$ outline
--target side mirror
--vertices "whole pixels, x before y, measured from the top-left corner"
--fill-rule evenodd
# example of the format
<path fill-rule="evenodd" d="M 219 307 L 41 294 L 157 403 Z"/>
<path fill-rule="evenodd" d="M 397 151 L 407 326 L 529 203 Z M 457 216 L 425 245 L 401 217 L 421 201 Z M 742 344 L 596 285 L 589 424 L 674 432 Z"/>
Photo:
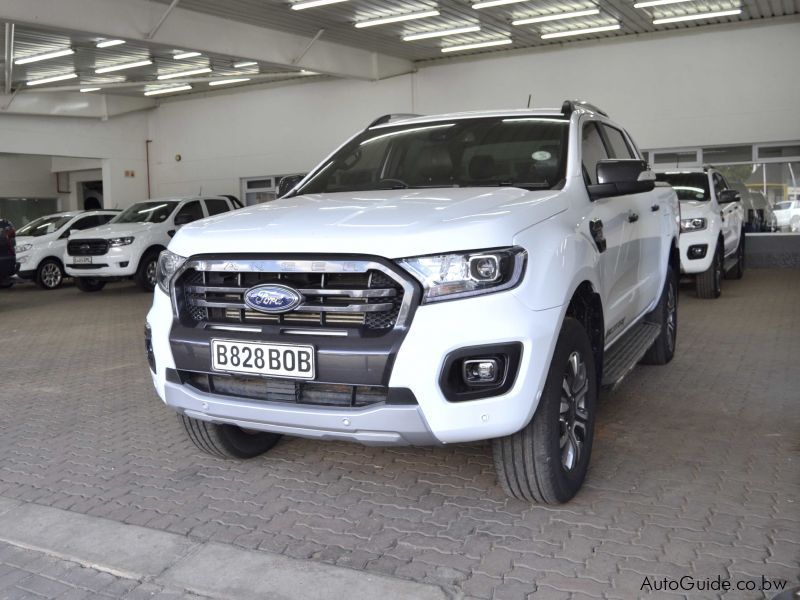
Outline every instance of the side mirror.
<path fill-rule="evenodd" d="M 192 216 L 187 213 L 175 215 L 174 224 L 177 227 L 187 224 L 193 221 Z"/>
<path fill-rule="evenodd" d="M 719 204 L 726 204 L 742 200 L 739 192 L 735 190 L 731 189 L 726 189 L 718 193 L 717 200 Z"/>
<path fill-rule="evenodd" d="M 647 192 L 653 190 L 655 186 L 655 174 L 649 170 L 646 162 L 638 159 L 607 159 L 597 162 L 597 184 L 588 185 L 589 194 L 592 200 L 609 197 Z"/>
<path fill-rule="evenodd" d="M 281 198 L 294 188 L 306 175 L 291 175 L 281 178 L 278 184 L 277 193 L 277 198 Z"/>

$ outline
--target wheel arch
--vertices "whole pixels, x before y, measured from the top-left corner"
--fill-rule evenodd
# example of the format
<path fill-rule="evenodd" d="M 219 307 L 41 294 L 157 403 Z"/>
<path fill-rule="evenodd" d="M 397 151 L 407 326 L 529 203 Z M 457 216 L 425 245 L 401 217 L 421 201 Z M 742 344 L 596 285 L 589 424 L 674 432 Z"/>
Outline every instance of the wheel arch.
<path fill-rule="evenodd" d="M 137 266 L 137 270 L 141 265 L 142 261 L 147 255 L 154 252 L 157 256 L 161 251 L 166 250 L 166 247 L 160 244 L 153 244 L 144 250 L 139 258 Z"/>
<path fill-rule="evenodd" d="M 604 347 L 604 334 L 605 330 L 603 308 L 601 295 L 597 292 L 593 283 L 588 280 L 583 280 L 576 287 L 567 306 L 565 317 L 572 317 L 579 321 L 587 331 L 594 358 L 596 374 L 598 385 L 602 379 Z"/>

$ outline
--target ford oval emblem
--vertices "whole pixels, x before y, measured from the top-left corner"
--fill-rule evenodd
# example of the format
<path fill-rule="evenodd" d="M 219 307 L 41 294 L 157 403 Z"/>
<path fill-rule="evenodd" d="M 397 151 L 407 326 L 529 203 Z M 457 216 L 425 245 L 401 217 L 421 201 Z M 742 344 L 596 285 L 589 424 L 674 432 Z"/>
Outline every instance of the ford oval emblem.
<path fill-rule="evenodd" d="M 245 291 L 244 296 L 244 303 L 249 307 L 254 310 L 266 313 L 283 313 L 293 310 L 303 302 L 303 297 L 298 291 L 288 286 L 277 284 L 266 284 L 253 287 Z"/>

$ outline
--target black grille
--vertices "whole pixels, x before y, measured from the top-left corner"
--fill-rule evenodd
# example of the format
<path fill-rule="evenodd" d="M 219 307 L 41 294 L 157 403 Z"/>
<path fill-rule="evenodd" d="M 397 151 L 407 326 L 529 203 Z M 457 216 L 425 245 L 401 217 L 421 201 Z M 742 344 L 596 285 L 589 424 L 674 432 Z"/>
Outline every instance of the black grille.
<path fill-rule="evenodd" d="M 396 324 L 404 298 L 404 290 L 401 284 L 381 271 L 374 269 L 363 272 L 333 273 L 302 273 L 200 271 L 192 269 L 186 272 L 175 286 L 183 298 L 181 316 L 196 324 L 201 322 L 225 324 L 237 323 L 290 326 L 296 327 L 357 328 L 379 332 L 391 330 Z M 270 283 L 286 285 L 298 290 L 306 300 L 293 311 L 280 314 L 268 314 L 252 310 L 244 304 L 243 293 L 253 286 Z"/>
<path fill-rule="evenodd" d="M 385 402 L 388 397 L 388 388 L 380 386 L 358 386 L 339 384 L 329 384 L 252 376 L 218 375 L 181 371 L 180 376 L 184 382 L 204 392 L 266 402 L 303 404 L 308 405 L 359 408 Z"/>
<path fill-rule="evenodd" d="M 67 246 L 68 254 L 72 256 L 97 256 L 106 254 L 108 250 L 108 242 L 104 239 L 87 239 L 83 240 L 69 240 Z"/>

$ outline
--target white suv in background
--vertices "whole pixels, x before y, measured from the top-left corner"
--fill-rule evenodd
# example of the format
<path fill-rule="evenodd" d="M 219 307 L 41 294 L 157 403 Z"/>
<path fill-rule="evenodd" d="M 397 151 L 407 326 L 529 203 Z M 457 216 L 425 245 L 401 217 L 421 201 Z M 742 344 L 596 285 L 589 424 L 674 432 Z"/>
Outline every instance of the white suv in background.
<path fill-rule="evenodd" d="M 94 210 L 92 211 L 75 211 L 58 213 L 38 218 L 18 230 L 16 240 L 16 253 L 17 273 L 20 278 L 33 280 L 44 289 L 55 289 L 61 286 L 64 276 L 63 257 L 67 244 L 67 240 L 71 234 L 103 225 L 121 212 L 117 210 Z"/>
<path fill-rule="evenodd" d="M 784 231 L 796 232 L 800 231 L 800 200 L 787 200 L 776 203 L 773 209 L 776 221 L 777 229 Z"/>
<path fill-rule="evenodd" d="M 121 213 L 108 225 L 70 236 L 63 261 L 67 275 L 75 278 L 77 287 L 83 291 L 98 291 L 110 280 L 132 277 L 143 291 L 153 291 L 156 281 L 156 266 L 159 253 L 166 248 L 171 238 L 181 226 L 201 219 L 235 210 L 241 206 L 234 197 L 216 197 L 166 198 L 141 202 L 133 205 Z"/>
<path fill-rule="evenodd" d="M 739 192 L 729 187 L 723 176 L 712 167 L 694 170 L 668 171 L 657 175 L 659 180 L 669 183 L 676 192 L 680 201 L 681 226 L 680 247 L 681 274 L 694 276 L 697 295 L 702 298 L 716 298 L 721 295 L 721 278 L 742 279 L 745 266 L 745 215 Z"/>

